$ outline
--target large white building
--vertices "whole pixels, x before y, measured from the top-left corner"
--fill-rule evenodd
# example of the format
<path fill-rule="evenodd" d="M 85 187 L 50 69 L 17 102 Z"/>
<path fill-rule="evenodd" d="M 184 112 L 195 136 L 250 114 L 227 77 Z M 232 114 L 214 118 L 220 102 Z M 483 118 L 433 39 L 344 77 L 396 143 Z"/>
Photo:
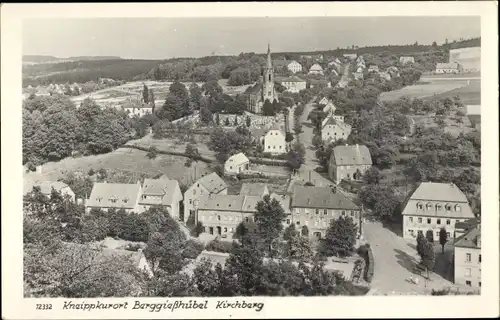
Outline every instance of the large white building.
<path fill-rule="evenodd" d="M 266 153 L 279 154 L 283 154 L 289 151 L 286 142 L 286 137 L 284 133 L 279 129 L 275 128 L 268 131 L 265 135 L 263 141 L 264 152 Z"/>
<path fill-rule="evenodd" d="M 342 139 L 347 140 L 353 128 L 348 124 L 344 123 L 344 122 L 334 118 L 334 116 L 329 116 L 324 119 L 322 123 L 321 136 L 323 141 L 336 141 Z"/>
<path fill-rule="evenodd" d="M 306 81 L 296 76 L 292 76 L 281 80 L 281 85 L 285 87 L 288 92 L 298 93 L 300 91 L 306 89 L 307 83 Z"/>
<path fill-rule="evenodd" d="M 459 222 L 464 222 L 475 217 L 464 193 L 453 183 L 444 183 L 422 182 L 408 199 L 402 213 L 403 217 L 403 238 L 408 239 L 412 239 L 416 238 L 420 230 L 425 236 L 429 230 L 434 235 L 434 239 L 438 240 L 440 230 L 443 226 L 447 232 L 448 238 L 455 238 L 455 224 Z"/>
<path fill-rule="evenodd" d="M 309 74 L 316 74 L 323 75 L 323 68 L 318 64 L 314 64 L 314 66 L 313 64 L 309 70 Z"/>
<path fill-rule="evenodd" d="M 102 182 L 104 183 L 95 183 L 93 187 L 89 199 L 85 202 L 86 213 L 93 209 L 99 209 L 107 212 L 110 209 L 117 209 L 115 210 L 123 209 L 127 212 L 143 213 L 144 207 L 139 204 L 140 197 L 142 193 L 142 187 L 139 181 L 135 184 L 111 183 Z"/>
<path fill-rule="evenodd" d="M 295 73 L 302 72 L 302 65 L 296 61 L 292 61 L 287 65 L 287 69 L 292 72 Z"/>

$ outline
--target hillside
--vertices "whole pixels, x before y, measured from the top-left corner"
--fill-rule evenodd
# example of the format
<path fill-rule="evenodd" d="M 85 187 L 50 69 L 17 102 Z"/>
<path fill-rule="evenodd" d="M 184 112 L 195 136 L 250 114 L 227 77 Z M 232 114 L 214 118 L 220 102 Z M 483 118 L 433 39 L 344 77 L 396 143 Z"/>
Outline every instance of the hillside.
<path fill-rule="evenodd" d="M 58 61 L 82 61 L 105 60 L 117 60 L 122 58 L 115 56 L 78 56 L 74 57 L 62 58 L 46 55 L 23 55 L 22 60 L 24 62 L 42 63 Z"/>

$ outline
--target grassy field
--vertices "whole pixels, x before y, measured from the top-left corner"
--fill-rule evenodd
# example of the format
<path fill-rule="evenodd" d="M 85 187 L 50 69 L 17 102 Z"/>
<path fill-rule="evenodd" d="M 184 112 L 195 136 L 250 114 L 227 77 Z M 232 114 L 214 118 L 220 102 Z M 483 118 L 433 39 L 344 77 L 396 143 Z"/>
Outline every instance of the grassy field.
<path fill-rule="evenodd" d="M 24 174 L 26 178 L 38 178 L 46 180 L 56 180 L 64 177 L 67 172 L 81 171 L 86 173 L 91 169 L 98 170 L 101 168 L 119 170 L 132 173 L 141 173 L 152 177 L 159 174 L 166 174 L 170 179 L 175 179 L 184 184 L 188 184 L 195 180 L 194 177 L 199 175 L 203 172 L 209 171 L 208 167 L 205 163 L 199 162 L 194 162 L 190 168 L 184 166 L 186 158 L 182 157 L 163 155 L 159 155 L 154 159 L 148 159 L 145 152 L 138 150 L 125 148 L 121 148 L 107 154 L 74 158 L 69 158 L 56 162 L 49 162 L 44 165 L 41 176 L 33 172 Z"/>
<path fill-rule="evenodd" d="M 167 150 L 177 152 L 185 152 L 186 146 L 189 142 L 184 139 L 174 139 L 176 138 L 168 139 L 153 139 L 151 135 L 148 135 L 140 139 L 129 141 L 126 145 L 135 145 L 148 148 L 151 146 L 155 146 L 159 150 Z M 210 158 L 215 158 L 215 154 L 213 151 L 209 150 L 206 144 L 210 141 L 210 137 L 205 135 L 194 135 L 197 143 L 195 144 L 199 151 L 200 155 Z"/>
<path fill-rule="evenodd" d="M 470 80 L 470 84 L 459 88 L 442 93 L 436 95 L 431 98 L 441 99 L 448 98 L 452 98 L 458 95 L 461 101 L 464 105 L 481 105 L 481 84 L 480 80 Z"/>
<path fill-rule="evenodd" d="M 427 83 L 423 83 L 405 87 L 401 89 L 393 91 L 387 92 L 383 92 L 380 96 L 380 101 L 392 101 L 397 100 L 405 96 L 409 98 L 416 98 L 421 99 L 431 97 L 435 95 L 440 94 L 461 88 L 467 85 L 467 80 L 458 80 L 454 81 L 448 80 L 446 81 L 434 81 Z"/>

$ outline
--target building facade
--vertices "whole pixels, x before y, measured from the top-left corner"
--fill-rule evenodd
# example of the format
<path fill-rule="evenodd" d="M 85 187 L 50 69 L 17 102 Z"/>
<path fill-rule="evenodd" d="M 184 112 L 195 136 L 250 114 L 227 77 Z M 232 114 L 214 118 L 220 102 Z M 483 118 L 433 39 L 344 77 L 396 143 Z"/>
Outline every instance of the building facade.
<path fill-rule="evenodd" d="M 288 70 L 294 73 L 302 72 L 302 65 L 296 61 L 291 61 L 287 66 Z"/>
<path fill-rule="evenodd" d="M 444 183 L 422 182 L 412 194 L 407 201 L 402 213 L 403 217 L 403 238 L 408 239 L 415 239 L 420 231 L 425 235 L 431 231 L 436 241 L 439 240 L 439 233 L 441 228 L 445 228 L 449 239 L 456 238 L 455 231 L 455 224 L 463 222 L 475 217 L 466 197 L 458 187 L 452 183 Z"/>
<path fill-rule="evenodd" d="M 206 195 L 227 195 L 227 186 L 226 182 L 219 177 L 215 172 L 214 172 L 199 179 L 188 188 L 184 194 L 184 222 L 186 222 L 190 219 L 194 220 L 196 224 L 199 218 L 196 215 L 196 208 L 199 204 L 200 199 Z"/>
<path fill-rule="evenodd" d="M 437 63 L 436 68 L 436 74 L 447 74 L 449 73 L 456 74 L 461 72 L 461 69 L 459 64 L 455 62 L 451 62 L 453 63 Z"/>
<path fill-rule="evenodd" d="M 478 225 L 457 239 L 454 244 L 454 280 L 455 284 L 471 287 L 477 289 L 481 289 L 481 227 L 479 223 Z"/>
<path fill-rule="evenodd" d="M 323 75 L 323 69 L 319 64 L 315 64 L 311 66 L 308 73 L 311 74 Z"/>
<path fill-rule="evenodd" d="M 334 119 L 335 118 L 331 116 L 324 119 L 322 125 L 321 136 L 323 141 L 336 141 L 340 139 L 348 140 L 347 139 L 352 131 L 352 127 L 350 125 L 338 120 Z"/>
<path fill-rule="evenodd" d="M 413 56 L 401 56 L 399 60 L 400 64 L 405 65 L 403 64 L 411 63 L 415 63 L 415 60 Z"/>
<path fill-rule="evenodd" d="M 264 152 L 266 153 L 279 154 L 283 154 L 289 151 L 287 146 L 285 134 L 281 130 L 273 129 L 268 131 L 264 137 Z"/>
<path fill-rule="evenodd" d="M 300 91 L 306 89 L 307 83 L 306 81 L 296 76 L 292 76 L 284 79 L 281 81 L 281 85 L 285 87 L 288 92 L 298 93 Z"/>
<path fill-rule="evenodd" d="M 372 165 L 371 155 L 369 149 L 364 145 L 357 145 L 336 146 L 332 152 L 329 164 L 329 178 L 338 184 L 344 179 L 349 180 L 359 180 L 362 176 Z"/>
<path fill-rule="evenodd" d="M 153 206 L 160 206 L 165 208 L 173 218 L 178 219 L 183 221 L 183 212 L 180 212 L 180 203 L 183 199 L 183 197 L 178 181 L 169 179 L 165 177 L 158 179 L 145 179 L 143 184 L 142 193 L 138 204 L 143 207 L 140 209 L 145 212 Z"/>
<path fill-rule="evenodd" d="M 110 209 L 114 209 L 118 210 L 122 209 L 129 213 L 133 212 L 138 213 L 143 213 L 143 207 L 139 203 L 140 197 L 142 193 L 142 188 L 139 181 L 135 184 L 107 183 L 106 182 L 100 183 L 95 183 L 89 198 L 86 202 L 85 205 L 86 212 L 90 212 L 93 209 L 100 209 L 107 212 Z"/>
<path fill-rule="evenodd" d="M 238 153 L 229 157 L 225 163 L 224 168 L 225 173 L 230 174 L 236 174 L 250 170 L 249 169 L 250 160 L 242 153 Z"/>
<path fill-rule="evenodd" d="M 350 217 L 356 225 L 360 226 L 361 213 L 361 209 L 343 194 L 334 189 L 321 187 L 313 187 L 295 186 L 291 198 L 290 210 L 292 219 L 291 223 L 295 224 L 296 228 L 302 235 L 317 239 L 323 238 L 331 221 L 340 217 Z"/>

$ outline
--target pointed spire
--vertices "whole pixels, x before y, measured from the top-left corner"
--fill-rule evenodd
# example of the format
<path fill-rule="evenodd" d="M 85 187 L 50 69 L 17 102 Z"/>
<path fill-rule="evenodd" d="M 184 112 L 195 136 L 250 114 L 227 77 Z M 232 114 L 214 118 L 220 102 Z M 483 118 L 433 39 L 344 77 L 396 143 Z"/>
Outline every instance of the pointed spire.
<path fill-rule="evenodd" d="M 270 44 L 268 43 L 267 59 L 267 68 L 270 69 L 272 68 L 271 51 L 270 53 Z"/>

